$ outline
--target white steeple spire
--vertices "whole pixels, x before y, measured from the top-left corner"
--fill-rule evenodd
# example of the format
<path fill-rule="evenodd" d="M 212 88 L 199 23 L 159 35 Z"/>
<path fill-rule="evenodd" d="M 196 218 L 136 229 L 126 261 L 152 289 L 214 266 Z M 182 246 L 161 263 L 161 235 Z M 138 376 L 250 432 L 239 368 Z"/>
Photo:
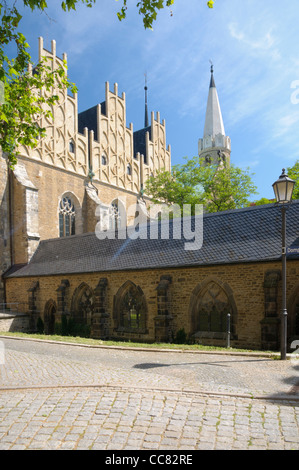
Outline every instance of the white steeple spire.
<path fill-rule="evenodd" d="M 207 104 L 205 120 L 204 133 L 204 137 L 209 136 L 214 137 L 218 134 L 225 136 L 224 124 L 223 123 L 222 115 L 219 102 L 218 95 L 213 75 L 213 65 L 211 65 L 211 74 L 210 85 Z"/>
<path fill-rule="evenodd" d="M 215 162 L 224 161 L 229 162 L 230 158 L 230 138 L 225 135 L 225 131 L 223 121 L 217 90 L 215 84 L 213 73 L 213 65 L 211 65 L 211 74 L 208 98 L 207 104 L 203 138 L 199 139 L 198 146 L 199 156 L 204 157 L 207 162 Z"/>

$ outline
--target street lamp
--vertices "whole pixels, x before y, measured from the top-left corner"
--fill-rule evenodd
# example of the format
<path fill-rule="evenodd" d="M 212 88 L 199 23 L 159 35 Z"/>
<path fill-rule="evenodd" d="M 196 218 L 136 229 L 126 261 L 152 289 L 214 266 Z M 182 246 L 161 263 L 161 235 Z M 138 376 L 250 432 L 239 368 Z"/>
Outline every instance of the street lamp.
<path fill-rule="evenodd" d="M 272 185 L 274 190 L 276 200 L 278 204 L 281 204 L 282 214 L 282 300 L 281 323 L 281 359 L 286 359 L 287 341 L 287 319 L 286 296 L 286 209 L 292 198 L 293 189 L 296 182 L 289 178 L 285 173 L 285 169 L 283 169 L 281 175 L 277 181 Z"/>

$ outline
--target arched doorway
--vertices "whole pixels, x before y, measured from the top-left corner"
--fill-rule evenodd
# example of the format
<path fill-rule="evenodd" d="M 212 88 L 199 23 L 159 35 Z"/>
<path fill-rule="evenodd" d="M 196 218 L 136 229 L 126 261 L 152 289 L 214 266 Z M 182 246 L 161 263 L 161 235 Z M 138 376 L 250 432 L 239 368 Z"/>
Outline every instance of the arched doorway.
<path fill-rule="evenodd" d="M 44 311 L 44 325 L 45 333 L 49 335 L 54 334 L 55 330 L 55 317 L 57 310 L 56 302 L 51 299 L 46 303 Z"/>

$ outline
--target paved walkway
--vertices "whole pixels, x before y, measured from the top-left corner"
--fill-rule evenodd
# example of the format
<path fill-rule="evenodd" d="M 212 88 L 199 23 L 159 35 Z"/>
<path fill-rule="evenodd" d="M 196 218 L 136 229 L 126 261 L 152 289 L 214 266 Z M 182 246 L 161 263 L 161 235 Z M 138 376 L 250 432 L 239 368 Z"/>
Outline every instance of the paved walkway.
<path fill-rule="evenodd" d="M 135 450 L 147 450 L 151 452 L 179 451 L 183 453 L 204 449 L 263 449 L 299 449 L 299 415 L 298 364 L 291 361 L 280 361 L 264 357 L 194 353 L 139 351 L 116 349 L 91 348 L 0 338 L 5 348 L 5 362 L 0 367 L 0 450 L 31 449 Z"/>

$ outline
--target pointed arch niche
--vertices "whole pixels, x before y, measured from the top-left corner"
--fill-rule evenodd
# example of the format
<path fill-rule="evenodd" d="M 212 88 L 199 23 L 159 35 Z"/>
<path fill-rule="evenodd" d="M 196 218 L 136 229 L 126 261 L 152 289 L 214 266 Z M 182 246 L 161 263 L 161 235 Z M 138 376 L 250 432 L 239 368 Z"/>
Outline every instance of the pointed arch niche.
<path fill-rule="evenodd" d="M 130 281 L 126 281 L 116 294 L 114 300 L 114 304 L 113 315 L 116 331 L 120 332 L 137 333 L 147 333 L 146 327 L 147 315 L 147 308 L 145 296 L 141 288 Z"/>
<path fill-rule="evenodd" d="M 287 327 L 288 345 L 290 345 L 294 340 L 298 341 L 299 337 L 299 282 L 292 290 L 289 297 L 287 307 L 288 315 L 287 319 L 288 323 Z M 290 353 L 294 351 L 290 349 Z"/>
<path fill-rule="evenodd" d="M 52 299 L 51 299 L 46 302 L 44 310 L 44 319 L 45 333 L 50 335 L 55 333 L 55 322 L 57 310 L 57 307 L 56 302 Z"/>
<path fill-rule="evenodd" d="M 191 335 L 199 339 L 204 338 L 225 339 L 227 330 L 227 314 L 230 313 L 230 323 L 231 339 L 236 339 L 237 311 L 232 291 L 227 284 L 215 279 L 210 278 L 196 286 L 191 295 L 189 307 L 189 317 L 191 320 Z"/>
<path fill-rule="evenodd" d="M 72 304 L 71 311 L 72 317 L 76 323 L 81 324 L 91 325 L 92 321 L 93 314 L 95 306 L 95 296 L 93 291 L 88 284 L 83 282 L 75 289 L 72 300 Z"/>

